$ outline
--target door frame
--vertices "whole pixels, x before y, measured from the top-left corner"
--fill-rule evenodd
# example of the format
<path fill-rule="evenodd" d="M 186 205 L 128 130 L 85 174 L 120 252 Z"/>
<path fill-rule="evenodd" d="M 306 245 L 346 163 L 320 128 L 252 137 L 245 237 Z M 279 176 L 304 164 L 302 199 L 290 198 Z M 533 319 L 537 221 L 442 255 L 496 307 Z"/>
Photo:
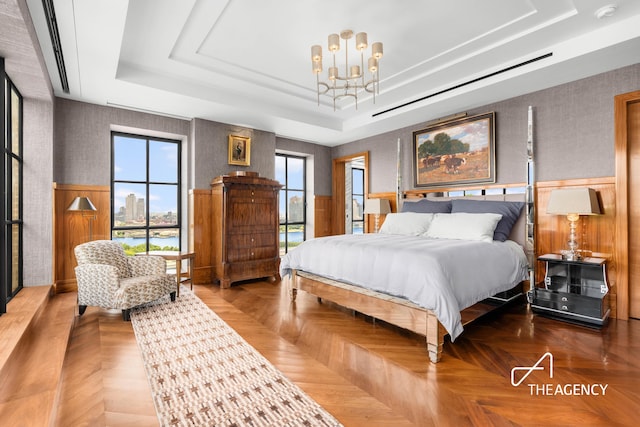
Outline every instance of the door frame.
<path fill-rule="evenodd" d="M 628 137 L 627 133 L 628 125 L 627 106 L 632 103 L 640 102 L 640 90 L 628 93 L 614 96 L 614 120 L 615 142 L 615 167 L 616 189 L 616 223 L 615 234 L 616 242 L 615 246 L 616 250 L 615 258 L 617 262 L 617 318 L 625 320 L 629 318 L 630 301 L 629 288 L 629 224 L 628 201 L 629 189 L 628 172 Z"/>
<path fill-rule="evenodd" d="M 364 189 L 365 199 L 369 195 L 369 179 L 368 175 L 369 155 L 368 151 L 366 151 L 333 159 L 332 174 L 333 180 L 332 187 L 333 199 L 332 222 L 332 234 L 337 235 L 345 233 L 344 213 L 345 209 L 345 182 L 346 178 L 345 173 L 345 164 L 357 158 L 364 158 Z M 365 220 L 365 226 L 364 233 L 368 231 L 367 223 Z"/>

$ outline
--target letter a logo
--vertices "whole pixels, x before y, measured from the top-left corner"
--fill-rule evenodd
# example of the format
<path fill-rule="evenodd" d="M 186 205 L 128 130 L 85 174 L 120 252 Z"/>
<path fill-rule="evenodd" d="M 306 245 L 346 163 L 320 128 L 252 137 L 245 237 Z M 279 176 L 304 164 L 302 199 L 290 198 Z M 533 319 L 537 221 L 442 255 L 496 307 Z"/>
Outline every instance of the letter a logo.
<path fill-rule="evenodd" d="M 534 370 L 537 371 L 544 370 L 544 366 L 540 366 L 546 357 L 549 359 L 549 378 L 553 378 L 553 356 L 550 352 L 546 352 L 533 366 L 527 367 L 514 367 L 511 371 L 511 382 L 512 386 L 516 387 L 520 385 Z M 515 376 L 517 371 L 524 371 L 524 374 L 520 380 L 516 382 Z"/>

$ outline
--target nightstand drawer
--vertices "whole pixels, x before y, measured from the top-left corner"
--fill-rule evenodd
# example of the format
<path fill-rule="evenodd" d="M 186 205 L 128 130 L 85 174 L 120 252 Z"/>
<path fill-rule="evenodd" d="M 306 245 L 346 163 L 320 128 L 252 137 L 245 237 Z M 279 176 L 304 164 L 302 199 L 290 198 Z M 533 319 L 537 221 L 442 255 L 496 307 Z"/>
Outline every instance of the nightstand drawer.
<path fill-rule="evenodd" d="M 535 292 L 535 304 L 540 306 L 545 307 L 563 312 L 568 312 L 575 313 L 586 316 L 600 318 L 604 316 L 605 308 L 605 304 L 603 304 L 603 299 L 590 297 L 576 294 L 565 293 L 561 293 L 539 288 Z"/>

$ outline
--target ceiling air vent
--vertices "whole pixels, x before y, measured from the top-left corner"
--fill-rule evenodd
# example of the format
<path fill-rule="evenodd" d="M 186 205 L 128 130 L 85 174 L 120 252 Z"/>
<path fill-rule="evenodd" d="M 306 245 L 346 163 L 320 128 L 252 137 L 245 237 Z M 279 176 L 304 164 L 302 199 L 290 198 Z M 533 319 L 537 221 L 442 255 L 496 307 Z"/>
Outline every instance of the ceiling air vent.
<path fill-rule="evenodd" d="M 552 56 L 551 52 L 540 56 L 490 73 L 473 79 L 436 92 L 391 108 L 374 114 L 371 116 L 374 117 L 399 109 L 407 106 L 439 95 L 477 82 L 512 70 Z"/>
<path fill-rule="evenodd" d="M 59 74 L 63 91 L 69 94 L 69 88 L 62 48 L 60 41 L 58 28 L 53 4 L 53 0 L 42 0 L 45 17 L 47 23 Z"/>

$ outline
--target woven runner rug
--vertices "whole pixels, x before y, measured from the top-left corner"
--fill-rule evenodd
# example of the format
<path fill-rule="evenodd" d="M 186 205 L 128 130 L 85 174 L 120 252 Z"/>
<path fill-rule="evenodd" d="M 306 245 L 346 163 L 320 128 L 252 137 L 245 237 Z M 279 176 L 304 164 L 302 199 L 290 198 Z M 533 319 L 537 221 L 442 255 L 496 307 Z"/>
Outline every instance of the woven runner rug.
<path fill-rule="evenodd" d="M 175 302 L 170 302 L 168 297 L 132 310 L 131 319 L 137 341 L 142 353 L 160 424 L 166 426 L 341 426 L 338 421 L 286 377 L 187 288 L 183 287 Z"/>

